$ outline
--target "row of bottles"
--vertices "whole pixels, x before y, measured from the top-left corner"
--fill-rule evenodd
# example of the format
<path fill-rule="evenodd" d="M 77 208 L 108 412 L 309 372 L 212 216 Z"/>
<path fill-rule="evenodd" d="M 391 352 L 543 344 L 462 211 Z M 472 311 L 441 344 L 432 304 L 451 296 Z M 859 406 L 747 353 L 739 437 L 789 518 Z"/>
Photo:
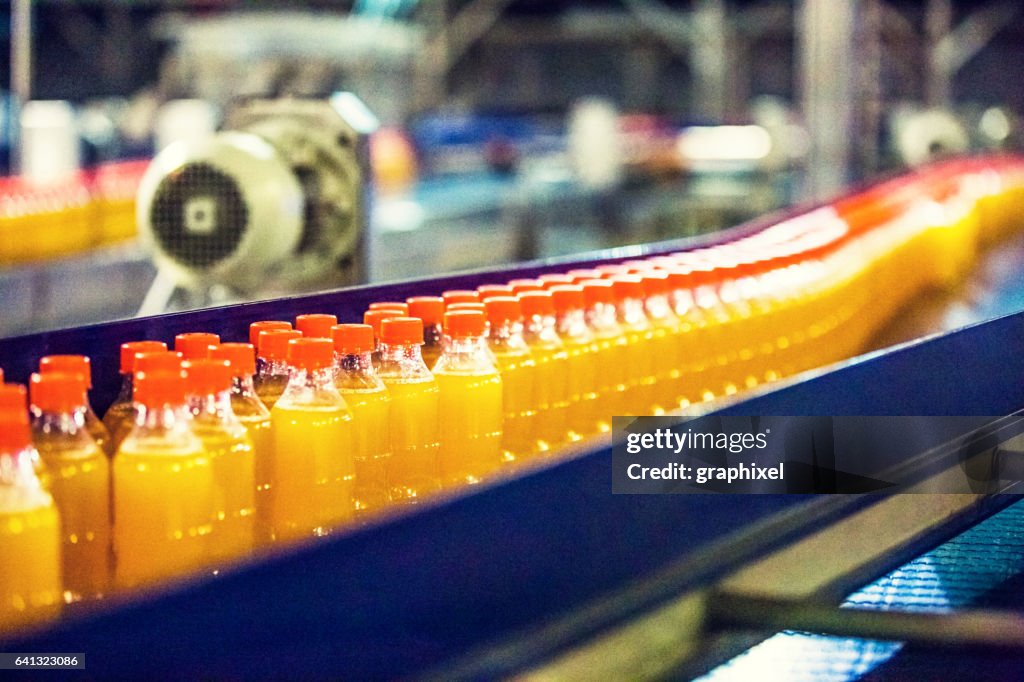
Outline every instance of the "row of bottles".
<path fill-rule="evenodd" d="M 982 240 L 993 239 L 1008 215 L 991 196 L 1018 196 L 1024 173 L 943 185 L 941 200 L 897 184 L 875 198 L 841 201 L 714 246 L 442 293 L 373 303 L 358 323 L 339 324 L 335 315 L 315 314 L 250 324 L 248 343 L 226 343 L 209 333 L 178 334 L 171 350 L 160 341 L 135 341 L 121 346 L 122 390 L 101 421 L 88 403 L 91 371 L 85 356 L 48 356 L 25 388 L 5 383 L 0 391 L 0 628 L 20 626 L 115 590 L 150 584 L 197 571 L 215 574 L 267 544 L 325 535 L 392 506 L 412 504 L 446 489 L 484 482 L 522 463 L 555 456 L 569 445 L 610 432 L 612 416 L 671 413 L 853 355 L 909 298 L 927 286 L 944 286 Z M 934 272 L 916 265 L 922 257 L 945 263 Z"/>

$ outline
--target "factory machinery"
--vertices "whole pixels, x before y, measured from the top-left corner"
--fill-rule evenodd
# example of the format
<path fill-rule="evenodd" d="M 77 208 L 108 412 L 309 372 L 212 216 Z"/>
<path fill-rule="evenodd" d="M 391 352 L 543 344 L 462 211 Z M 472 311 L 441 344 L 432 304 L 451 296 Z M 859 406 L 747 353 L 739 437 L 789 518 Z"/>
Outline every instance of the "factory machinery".
<path fill-rule="evenodd" d="M 6 633 L 6 651 L 86 652 L 89 674 L 98 678 L 489 678 L 510 674 L 539 679 L 650 678 L 733 675 L 785 665 L 825 666 L 831 678 L 920 676 L 930 670 L 1024 674 L 1017 584 L 1024 566 L 1013 477 L 958 495 L 612 495 L 610 438 L 599 436 L 495 478 L 379 517 L 359 528 L 268 553 L 215 577 L 187 578 L 147 594 L 118 597 L 36 632 Z M 690 359 L 678 372 L 685 389 L 674 411 L 720 415 L 947 415 L 973 417 L 956 428 L 893 446 L 893 465 L 928 473 L 961 466 L 959 443 L 978 441 L 975 457 L 1000 448 L 1013 453 L 1024 403 L 1024 358 L 1016 350 L 1024 317 L 1014 315 L 861 357 L 873 334 L 925 288 L 955 285 L 981 249 L 1014 231 L 1024 198 L 1024 159 L 1001 157 L 946 162 L 851 193 L 835 202 L 748 224 L 697 242 L 660 243 L 498 269 L 70 329 L 0 341 L 0 360 L 9 381 L 24 381 L 42 354 L 83 353 L 93 357 L 94 405 L 102 410 L 117 393 L 117 348 L 125 341 L 203 330 L 241 341 L 250 322 L 321 311 L 355 322 L 370 303 L 617 263 L 627 270 L 659 265 L 680 278 L 670 281 L 673 295 L 709 312 L 680 338 Z M 929 491 L 929 478 L 921 472 L 915 485 Z"/>

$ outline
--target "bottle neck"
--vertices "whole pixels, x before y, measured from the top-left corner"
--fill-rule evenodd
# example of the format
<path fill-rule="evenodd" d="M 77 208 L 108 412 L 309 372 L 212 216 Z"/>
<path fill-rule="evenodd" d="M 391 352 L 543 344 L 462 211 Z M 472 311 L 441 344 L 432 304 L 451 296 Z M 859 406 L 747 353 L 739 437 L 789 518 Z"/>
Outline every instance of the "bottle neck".
<path fill-rule="evenodd" d="M 136 414 L 133 435 L 142 437 L 172 434 L 177 435 L 188 433 L 191 414 L 185 404 L 165 404 L 157 406 L 152 406 L 136 403 Z"/>
<path fill-rule="evenodd" d="M 467 356 L 476 355 L 484 351 L 486 347 L 486 336 L 471 336 L 452 338 L 448 339 L 444 352 L 445 355 L 454 356 Z"/>
<path fill-rule="evenodd" d="M 0 451 L 0 485 L 37 490 L 42 490 L 41 483 L 36 473 L 34 463 L 38 459 L 38 455 L 30 445 L 19 449 L 8 452 Z"/>
<path fill-rule="evenodd" d="M 507 349 L 516 350 L 526 350 L 527 346 L 523 336 L 523 323 L 519 321 L 507 321 L 499 325 L 491 325 L 487 339 L 488 344 L 494 351 Z"/>
<path fill-rule="evenodd" d="M 120 403 L 133 403 L 133 386 L 132 373 L 129 372 L 122 375 L 122 383 L 121 388 L 115 402 Z"/>
<path fill-rule="evenodd" d="M 529 344 L 540 343 L 561 345 L 561 340 L 556 330 L 556 320 L 554 316 L 550 315 L 534 315 L 526 318 L 524 326 L 524 337 Z"/>
<path fill-rule="evenodd" d="M 673 311 L 667 295 L 660 294 L 647 298 L 644 305 L 645 311 L 650 319 L 657 320 L 661 320 L 673 316 Z"/>
<path fill-rule="evenodd" d="M 193 419 L 198 422 L 212 423 L 233 424 L 238 422 L 231 405 L 231 390 L 226 390 L 211 394 L 191 396 L 188 407 Z"/>
<path fill-rule="evenodd" d="M 291 367 L 289 373 L 289 382 L 288 387 L 315 388 L 321 388 L 327 386 L 333 386 L 334 372 L 333 367 L 329 367 L 312 370 L 307 370 L 303 368 Z"/>
<path fill-rule="evenodd" d="M 613 304 L 603 303 L 596 303 L 585 311 L 585 318 L 590 327 L 601 332 L 609 332 L 616 333 L 619 328 L 616 309 Z"/>
<path fill-rule="evenodd" d="M 86 425 L 86 407 L 82 406 L 69 411 L 32 410 L 32 429 L 35 434 L 50 437 L 60 436 L 73 440 L 81 440 L 84 445 L 90 438 Z"/>
<path fill-rule="evenodd" d="M 382 362 L 418 362 L 423 364 L 421 348 L 419 344 L 389 344 L 382 342 L 379 345 L 380 358 Z"/>
<path fill-rule="evenodd" d="M 373 353 L 369 351 L 360 353 L 342 353 L 336 354 L 336 371 L 341 374 L 358 377 L 372 377 L 376 375 L 372 357 Z"/>
<path fill-rule="evenodd" d="M 285 376 L 289 376 L 289 367 L 284 360 L 269 359 L 261 357 L 257 359 L 257 369 L 256 376 L 260 378 Z"/>
<path fill-rule="evenodd" d="M 253 376 L 237 376 L 232 378 L 231 395 L 249 398 L 258 398 L 255 390 L 255 386 Z"/>
<path fill-rule="evenodd" d="M 567 311 L 558 317 L 557 324 L 557 332 L 564 339 L 573 339 L 579 341 L 586 341 L 592 337 L 591 330 L 589 329 L 584 311 L 582 309 Z"/>

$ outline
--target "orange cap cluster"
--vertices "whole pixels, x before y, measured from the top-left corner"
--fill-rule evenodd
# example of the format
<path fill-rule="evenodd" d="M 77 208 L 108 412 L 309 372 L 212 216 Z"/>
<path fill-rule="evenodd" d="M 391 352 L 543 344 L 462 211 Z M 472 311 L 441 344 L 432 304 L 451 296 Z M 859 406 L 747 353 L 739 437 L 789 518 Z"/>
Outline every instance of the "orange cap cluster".
<path fill-rule="evenodd" d="M 331 339 L 331 328 L 338 323 L 337 316 L 329 314 L 306 314 L 297 316 L 295 320 L 295 328 L 301 332 L 304 338 L 310 338 Z"/>
<path fill-rule="evenodd" d="M 340 354 L 352 355 L 370 352 L 374 351 L 374 331 L 370 325 L 362 324 L 339 324 L 332 328 L 332 334 L 335 351 Z"/>
<path fill-rule="evenodd" d="M 371 327 L 376 338 L 380 338 L 382 322 L 385 320 L 397 317 L 404 317 L 400 313 L 390 310 L 367 310 L 364 314 L 363 319 L 363 323 Z"/>
<path fill-rule="evenodd" d="M 194 332 L 179 334 L 175 337 L 174 349 L 183 355 L 185 359 L 189 360 L 210 358 L 210 353 L 212 348 L 220 344 L 220 337 L 216 334 L 204 332 Z"/>
<path fill-rule="evenodd" d="M 54 372 L 49 372 L 44 374 L 37 373 L 31 375 L 29 384 L 30 390 L 30 403 L 37 409 L 48 412 L 69 412 L 86 407 L 86 383 L 83 375 Z"/>
<path fill-rule="evenodd" d="M 512 288 L 513 292 L 518 295 L 519 294 L 531 291 L 540 291 L 544 289 L 543 283 L 539 280 L 535 279 L 513 279 L 508 282 L 508 286 Z"/>
<path fill-rule="evenodd" d="M 255 350 L 252 344 L 246 343 L 224 343 L 212 350 L 211 357 L 216 360 L 225 360 L 230 363 L 232 376 L 245 378 L 251 376 L 255 373 Z"/>
<path fill-rule="evenodd" d="M 476 288 L 481 300 L 485 301 L 490 298 L 499 297 L 504 297 L 513 296 L 515 293 L 511 287 L 506 285 L 482 285 Z"/>
<path fill-rule="evenodd" d="M 445 313 L 443 326 L 446 334 L 453 338 L 464 338 L 483 335 L 486 330 L 486 319 L 483 311 L 476 310 L 450 310 Z"/>
<path fill-rule="evenodd" d="M 144 372 L 168 371 L 173 372 L 181 369 L 181 364 L 185 358 L 183 353 L 175 351 L 155 351 L 151 352 L 136 353 L 134 368 L 135 373 Z"/>
<path fill-rule="evenodd" d="M 378 302 L 372 303 L 368 306 L 368 310 L 388 310 L 398 312 L 403 315 L 409 315 L 409 304 L 401 302 L 385 301 L 387 302 Z"/>
<path fill-rule="evenodd" d="M 542 274 L 537 278 L 543 285 L 545 289 L 550 289 L 555 286 L 564 285 L 570 285 L 575 283 L 575 279 L 571 275 L 558 273 Z"/>
<path fill-rule="evenodd" d="M 471 290 L 449 290 L 442 293 L 442 298 L 446 307 L 455 303 L 476 302 L 480 301 L 480 296 L 478 292 Z"/>
<path fill-rule="evenodd" d="M 292 324 L 286 321 L 274 320 L 265 320 L 251 323 L 249 327 L 249 343 L 255 347 L 259 347 L 259 339 L 260 335 L 263 331 L 278 330 L 292 330 Z"/>
<path fill-rule="evenodd" d="M 158 341 L 143 340 L 124 343 L 120 345 L 120 372 L 123 374 L 130 374 L 134 372 L 134 365 L 136 354 L 141 353 L 159 351 L 166 351 L 167 347 L 165 343 Z"/>

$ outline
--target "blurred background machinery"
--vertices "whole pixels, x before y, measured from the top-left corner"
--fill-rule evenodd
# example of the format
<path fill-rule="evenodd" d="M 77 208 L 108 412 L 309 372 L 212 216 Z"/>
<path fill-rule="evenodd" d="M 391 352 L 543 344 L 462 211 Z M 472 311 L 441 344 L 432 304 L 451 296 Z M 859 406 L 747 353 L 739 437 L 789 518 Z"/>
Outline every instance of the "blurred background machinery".
<path fill-rule="evenodd" d="M 6 335 L 230 300 L 246 300 L 334 286 L 358 280 L 384 281 L 712 232 L 798 201 L 820 200 L 860 181 L 951 154 L 1015 148 L 1021 135 L 1016 114 L 1024 105 L 1015 72 L 1023 21 L 1015 2 L 863 0 L 606 0 L 602 2 L 511 0 L 321 0 L 251 3 L 203 0 L 68 3 L 13 0 L 8 27 L 9 56 L 0 116 L 0 144 L 9 177 L 0 188 L 0 294 L 6 303 L 0 333 Z M 345 193 L 312 197 L 318 186 L 288 158 L 308 211 L 351 201 L 362 241 L 350 267 L 332 267 L 347 248 L 344 229 L 316 243 L 295 242 L 294 221 L 275 219 L 283 246 L 301 244 L 299 261 L 253 237 L 214 267 L 183 267 L 145 220 L 137 224 L 133 200 L 149 161 L 169 144 L 199 155 L 227 154 L 226 132 L 247 126 L 236 117 L 252 100 L 265 102 L 260 132 L 280 155 L 300 154 L 284 131 L 295 101 L 330 102 L 337 92 L 353 93 L 383 125 L 368 138 L 368 167 L 376 180 L 365 194 L 351 177 Z"/>

